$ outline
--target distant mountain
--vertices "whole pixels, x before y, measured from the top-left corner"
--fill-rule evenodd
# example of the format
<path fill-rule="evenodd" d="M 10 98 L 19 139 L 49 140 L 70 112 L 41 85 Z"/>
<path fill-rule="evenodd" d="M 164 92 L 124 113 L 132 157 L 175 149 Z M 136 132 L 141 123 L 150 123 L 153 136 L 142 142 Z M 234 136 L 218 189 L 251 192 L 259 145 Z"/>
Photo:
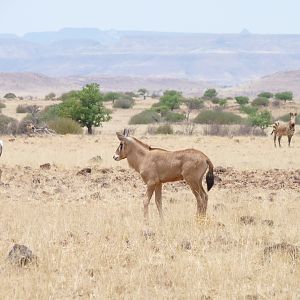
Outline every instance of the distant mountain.
<path fill-rule="evenodd" d="M 36 32 L 28 33 L 21 37 L 10 35 L 0 35 L 0 72 L 32 72 L 41 73 L 54 77 L 76 76 L 143 77 L 159 77 L 176 78 L 200 81 L 212 81 L 218 84 L 227 85 L 232 85 L 249 80 L 253 80 L 270 73 L 300 68 L 300 35 L 259 35 L 250 33 L 247 29 L 238 34 L 209 34 L 120 31 L 112 30 L 104 31 L 93 28 L 66 28 L 55 32 Z"/>

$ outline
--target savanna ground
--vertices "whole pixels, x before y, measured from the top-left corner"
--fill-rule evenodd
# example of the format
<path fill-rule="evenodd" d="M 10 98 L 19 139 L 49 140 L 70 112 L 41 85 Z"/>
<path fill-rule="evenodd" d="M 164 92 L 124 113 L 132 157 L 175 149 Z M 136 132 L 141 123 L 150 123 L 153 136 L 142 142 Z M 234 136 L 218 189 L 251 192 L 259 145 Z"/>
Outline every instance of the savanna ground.
<path fill-rule="evenodd" d="M 299 246 L 300 210 L 300 158 L 299 154 L 300 136 L 296 134 L 292 141 L 292 147 L 288 149 L 286 138 L 282 140 L 283 148 L 275 150 L 271 137 L 209 137 L 196 134 L 192 136 L 174 135 L 167 136 L 147 135 L 147 126 L 134 126 L 136 136 L 149 144 L 172 150 L 191 147 L 201 150 L 209 156 L 217 169 L 216 174 L 220 179 L 209 193 L 207 220 L 195 219 L 196 202 L 190 190 L 182 183 L 165 184 L 163 191 L 163 207 L 166 219 L 165 226 L 159 226 L 158 215 L 153 198 L 150 209 L 150 228 L 145 232 L 143 223 L 142 202 L 145 195 L 145 188 L 138 174 L 128 168 L 126 161 L 116 162 L 111 158 L 119 143 L 114 132 L 125 127 L 130 116 L 150 105 L 140 101 L 132 110 L 115 110 L 112 120 L 100 129 L 101 133 L 91 136 L 2 137 L 5 147 L 1 161 L 2 177 L 0 209 L 1 213 L 0 258 L 0 299 L 90 299 L 118 298 L 139 299 L 145 298 L 200 299 L 298 299 L 300 295 L 300 266 L 299 255 L 292 255 L 287 251 L 263 251 L 276 243 L 286 243 Z M 14 243 L 27 245 L 38 257 L 38 264 L 22 268 L 10 265 L 6 258 Z M 15 102 L 9 102 L 2 113 L 14 113 Z M 76 175 L 83 167 L 92 167 L 91 175 Z M 39 165 L 50 162 L 51 169 L 42 169 Z"/>

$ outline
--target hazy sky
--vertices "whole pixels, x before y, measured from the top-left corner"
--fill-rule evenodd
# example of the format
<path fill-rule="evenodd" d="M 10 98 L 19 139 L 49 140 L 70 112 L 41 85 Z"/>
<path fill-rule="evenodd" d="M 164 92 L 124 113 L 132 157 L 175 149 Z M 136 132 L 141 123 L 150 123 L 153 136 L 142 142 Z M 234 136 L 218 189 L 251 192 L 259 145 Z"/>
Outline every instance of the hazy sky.
<path fill-rule="evenodd" d="M 186 32 L 231 33 L 236 33 L 246 28 L 253 33 L 279 33 L 300 34 L 300 0 L 170 0 L 83 0 L 0 0 L 0 33 L 15 33 L 20 34 L 33 31 L 49 31 L 56 30 L 66 27 L 94 27 L 104 30 L 111 29 Z"/>

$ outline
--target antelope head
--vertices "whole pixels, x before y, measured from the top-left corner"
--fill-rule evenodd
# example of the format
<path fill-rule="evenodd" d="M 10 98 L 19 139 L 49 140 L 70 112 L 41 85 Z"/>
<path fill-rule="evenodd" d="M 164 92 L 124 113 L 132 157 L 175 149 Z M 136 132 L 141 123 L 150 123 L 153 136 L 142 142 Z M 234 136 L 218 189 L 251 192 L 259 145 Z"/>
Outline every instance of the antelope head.
<path fill-rule="evenodd" d="M 128 129 L 124 129 L 123 133 L 117 132 L 116 133 L 117 136 L 120 141 L 120 144 L 118 148 L 117 148 L 113 157 L 116 161 L 119 161 L 126 158 L 129 152 L 129 141 L 128 134 L 129 136 L 129 131 Z"/>
<path fill-rule="evenodd" d="M 290 127 L 293 127 L 291 128 L 295 127 L 296 121 L 296 119 L 297 113 L 292 113 L 291 111 L 290 116 L 290 120 L 289 124 L 290 122 Z"/>

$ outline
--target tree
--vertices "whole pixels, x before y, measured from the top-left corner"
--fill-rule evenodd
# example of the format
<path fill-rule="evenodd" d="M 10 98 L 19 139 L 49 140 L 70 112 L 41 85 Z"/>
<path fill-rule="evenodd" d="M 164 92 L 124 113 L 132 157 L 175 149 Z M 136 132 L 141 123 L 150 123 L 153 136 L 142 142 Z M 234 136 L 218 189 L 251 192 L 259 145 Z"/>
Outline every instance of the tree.
<path fill-rule="evenodd" d="M 249 98 L 245 96 L 239 96 L 235 97 L 236 102 L 241 106 L 245 105 L 249 103 Z"/>
<path fill-rule="evenodd" d="M 17 96 L 13 93 L 8 93 L 4 95 L 4 98 L 9 99 L 15 99 L 16 97 Z"/>
<path fill-rule="evenodd" d="M 270 126 L 272 119 L 271 113 L 267 110 L 263 110 L 249 115 L 249 120 L 251 125 L 255 127 L 259 127 L 264 133 L 265 127 L 266 129 L 269 125 Z"/>
<path fill-rule="evenodd" d="M 115 92 L 108 92 L 106 93 L 105 93 L 103 97 L 103 101 L 112 101 L 113 104 L 115 100 L 119 98 L 119 93 Z"/>
<path fill-rule="evenodd" d="M 203 96 L 205 97 L 203 98 L 207 98 L 211 99 L 217 96 L 217 92 L 216 89 L 212 88 L 210 89 L 208 89 L 205 91 Z"/>
<path fill-rule="evenodd" d="M 265 106 L 265 107 L 269 105 L 269 99 L 264 97 L 258 97 L 254 99 L 251 104 L 253 106 L 257 106 L 255 107 L 261 106 Z"/>
<path fill-rule="evenodd" d="M 204 103 L 203 100 L 196 98 L 192 98 L 190 99 L 186 99 L 183 101 L 187 108 L 187 112 L 186 117 L 187 121 L 189 121 L 189 117 L 192 110 L 200 109 L 204 107 Z"/>
<path fill-rule="evenodd" d="M 281 100 L 285 102 L 287 101 L 291 101 L 293 98 L 293 93 L 290 91 L 283 91 L 285 92 L 276 93 L 275 96 L 276 99 Z"/>
<path fill-rule="evenodd" d="M 56 96 L 55 93 L 52 92 L 50 93 L 45 96 L 45 100 L 51 100 L 55 99 Z"/>
<path fill-rule="evenodd" d="M 258 97 L 273 98 L 273 93 L 269 92 L 260 92 L 262 93 L 258 94 Z"/>
<path fill-rule="evenodd" d="M 144 100 L 145 98 L 148 93 L 147 89 L 143 88 L 141 88 L 138 90 L 138 94 L 144 97 Z"/>
<path fill-rule="evenodd" d="M 181 103 L 182 103 L 183 99 L 182 93 L 174 90 L 169 90 L 165 91 L 159 102 L 161 106 L 165 106 L 172 110 L 179 108 Z"/>
<path fill-rule="evenodd" d="M 92 126 L 101 126 L 103 122 L 108 121 L 110 118 L 109 112 L 105 108 L 103 104 L 103 98 L 100 92 L 98 83 L 91 83 L 93 84 L 88 84 L 80 91 L 71 94 L 71 97 L 62 102 L 59 106 L 59 113 L 61 117 L 68 117 L 80 123 L 82 127 L 87 127 L 88 131 L 88 134 L 92 134 Z"/>

